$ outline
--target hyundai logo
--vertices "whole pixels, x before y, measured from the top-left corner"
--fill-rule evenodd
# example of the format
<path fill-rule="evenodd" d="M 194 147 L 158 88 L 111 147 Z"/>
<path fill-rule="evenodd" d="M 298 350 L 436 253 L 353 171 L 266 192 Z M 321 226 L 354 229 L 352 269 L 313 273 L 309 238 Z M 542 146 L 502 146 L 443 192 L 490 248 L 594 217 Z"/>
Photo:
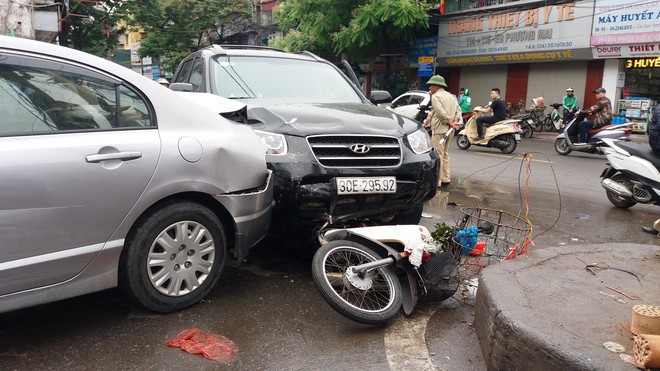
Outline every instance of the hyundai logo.
<path fill-rule="evenodd" d="M 361 154 L 367 153 L 370 149 L 370 147 L 364 144 L 354 144 L 350 146 L 350 150 L 354 152 L 354 153 Z"/>

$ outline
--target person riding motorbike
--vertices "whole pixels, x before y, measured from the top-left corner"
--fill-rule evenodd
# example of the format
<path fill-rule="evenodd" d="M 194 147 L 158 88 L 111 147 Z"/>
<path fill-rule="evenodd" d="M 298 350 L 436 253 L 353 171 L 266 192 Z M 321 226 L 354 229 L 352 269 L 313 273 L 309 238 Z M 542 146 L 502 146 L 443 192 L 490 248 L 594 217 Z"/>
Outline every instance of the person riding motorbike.
<path fill-rule="evenodd" d="M 566 123 L 569 121 L 569 116 L 574 114 L 574 113 L 577 108 L 577 98 L 574 94 L 574 89 L 570 86 L 566 91 L 566 95 L 563 99 L 563 122 Z"/>
<path fill-rule="evenodd" d="M 579 143 L 587 143 L 588 131 L 593 128 L 595 129 L 610 125 L 612 118 L 612 108 L 611 101 L 606 96 L 606 90 L 601 87 L 594 90 L 593 93 L 596 94 L 597 104 L 594 105 L 583 111 L 590 115 L 597 114 L 593 121 L 582 121 L 579 125 Z"/>
<path fill-rule="evenodd" d="M 471 139 L 475 141 L 479 141 L 484 139 L 484 123 L 492 124 L 507 119 L 506 106 L 500 95 L 500 88 L 493 88 L 490 93 L 491 101 L 488 106 L 474 111 L 477 112 L 488 113 L 492 112 L 492 115 L 486 115 L 482 116 L 477 119 L 477 137 Z"/>
<path fill-rule="evenodd" d="M 468 89 L 464 89 L 462 88 L 463 93 L 459 98 L 458 103 L 461 108 L 462 115 L 465 122 L 472 115 L 471 104 L 470 90 Z"/>

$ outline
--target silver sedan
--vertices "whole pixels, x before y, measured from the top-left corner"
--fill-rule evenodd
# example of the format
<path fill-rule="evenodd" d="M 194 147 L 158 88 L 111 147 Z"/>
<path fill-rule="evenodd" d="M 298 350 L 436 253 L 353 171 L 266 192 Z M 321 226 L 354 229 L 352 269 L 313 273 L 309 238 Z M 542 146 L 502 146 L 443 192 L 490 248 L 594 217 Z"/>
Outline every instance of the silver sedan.
<path fill-rule="evenodd" d="M 263 145 L 247 125 L 220 117 L 221 110 L 210 111 L 147 78 L 109 61 L 71 49 L 25 39 L 0 36 L 0 161 L 0 313 L 119 286 L 129 297 L 152 311 L 167 312 L 181 309 L 200 301 L 215 285 L 224 267 L 231 258 L 241 262 L 251 247 L 265 236 L 270 222 L 272 195 L 271 177 L 266 167 Z"/>

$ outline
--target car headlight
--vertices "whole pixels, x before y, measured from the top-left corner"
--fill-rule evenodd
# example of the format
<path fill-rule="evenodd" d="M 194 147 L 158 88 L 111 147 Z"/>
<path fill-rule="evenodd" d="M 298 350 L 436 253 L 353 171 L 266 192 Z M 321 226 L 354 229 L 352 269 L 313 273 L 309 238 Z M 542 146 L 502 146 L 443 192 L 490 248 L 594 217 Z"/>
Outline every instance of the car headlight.
<path fill-rule="evenodd" d="M 418 154 L 424 153 L 430 151 L 432 147 L 432 143 L 431 138 L 426 130 L 427 129 L 421 129 L 417 131 L 408 135 L 407 137 L 413 151 Z"/>
<path fill-rule="evenodd" d="M 288 153 L 288 149 L 285 137 L 283 135 L 262 131 L 254 130 L 254 131 L 258 138 L 259 138 L 266 148 L 266 154 L 271 155 L 284 155 Z"/>

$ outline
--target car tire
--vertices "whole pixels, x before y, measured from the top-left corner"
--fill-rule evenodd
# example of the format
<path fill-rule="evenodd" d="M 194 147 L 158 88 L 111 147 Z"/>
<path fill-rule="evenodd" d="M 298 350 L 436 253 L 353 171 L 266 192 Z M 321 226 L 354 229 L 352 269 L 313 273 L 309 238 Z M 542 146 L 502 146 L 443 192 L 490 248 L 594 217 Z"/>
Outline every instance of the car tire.
<path fill-rule="evenodd" d="M 137 303 L 154 312 L 165 313 L 181 310 L 198 302 L 212 290 L 219 278 L 227 258 L 226 238 L 222 224 L 211 210 L 199 204 L 185 201 L 168 203 L 143 219 L 127 240 L 127 244 L 122 252 L 119 269 L 119 285 L 124 292 Z"/>
<path fill-rule="evenodd" d="M 415 225 L 419 224 L 423 210 L 423 205 L 418 205 L 411 208 L 403 209 L 396 213 L 392 221 L 387 224 L 396 225 L 403 225 L 410 224 Z"/>

